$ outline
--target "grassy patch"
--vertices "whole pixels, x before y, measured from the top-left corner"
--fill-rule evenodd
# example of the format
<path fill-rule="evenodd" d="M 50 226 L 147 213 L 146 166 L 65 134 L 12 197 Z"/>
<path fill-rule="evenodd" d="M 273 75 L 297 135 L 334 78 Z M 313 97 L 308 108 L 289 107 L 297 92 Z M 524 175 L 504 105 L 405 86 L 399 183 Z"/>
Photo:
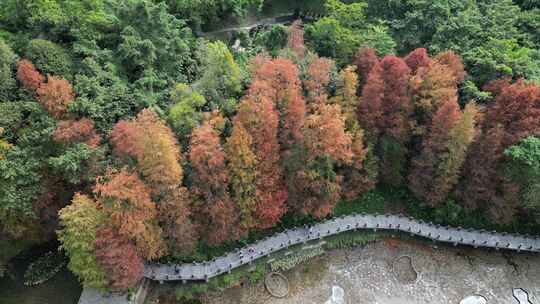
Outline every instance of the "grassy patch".
<path fill-rule="evenodd" d="M 226 289 L 240 285 L 243 281 L 248 281 L 251 283 L 255 283 L 261 280 L 267 274 L 266 259 L 262 259 L 251 265 L 245 265 L 235 269 L 230 273 L 211 278 L 208 283 L 190 283 L 178 286 L 175 290 L 176 299 L 183 301 L 187 301 L 189 303 L 196 303 L 195 301 L 203 294 L 214 292 L 220 292 Z"/>
<path fill-rule="evenodd" d="M 369 243 L 377 240 L 380 238 L 380 234 L 371 232 L 359 231 L 349 231 L 325 238 L 324 248 L 329 250 L 334 249 L 339 249 L 352 248 L 365 245 Z"/>
<path fill-rule="evenodd" d="M 374 214 L 378 213 L 381 214 L 386 212 L 387 202 L 381 192 L 377 190 L 370 190 L 357 199 L 352 201 L 342 201 L 337 204 L 333 211 L 333 216 L 337 217 L 345 215 L 349 215 L 355 213 L 367 213 Z"/>

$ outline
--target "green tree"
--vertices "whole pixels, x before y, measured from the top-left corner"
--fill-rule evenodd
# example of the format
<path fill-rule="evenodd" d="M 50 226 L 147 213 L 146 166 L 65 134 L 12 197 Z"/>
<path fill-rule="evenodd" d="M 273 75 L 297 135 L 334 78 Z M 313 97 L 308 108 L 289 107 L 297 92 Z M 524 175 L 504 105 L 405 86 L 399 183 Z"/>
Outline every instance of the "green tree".
<path fill-rule="evenodd" d="M 121 119 L 133 116 L 144 107 L 143 103 L 133 95 L 132 91 L 125 80 L 118 75 L 117 67 L 109 62 L 103 63 L 92 57 L 86 57 L 80 64 L 78 72 L 75 78 L 75 84 L 74 89 L 78 97 L 70 106 L 70 111 L 80 116 L 92 119 L 97 129 L 103 133 L 109 132 L 114 124 Z"/>
<path fill-rule="evenodd" d="M 519 183 L 522 187 L 522 206 L 533 211 L 535 214 L 537 222 L 540 218 L 540 138 L 533 136 L 529 136 L 518 143 L 506 149 L 504 153 L 508 160 L 505 165 L 506 176 Z"/>
<path fill-rule="evenodd" d="M 521 46 L 516 39 L 501 40 L 499 39 L 490 38 L 484 45 L 468 50 L 464 54 L 465 60 L 471 68 L 469 70 L 481 85 L 488 81 L 503 77 L 524 78 L 536 81 L 540 83 L 540 51 Z"/>
<path fill-rule="evenodd" d="M 187 136 L 190 134 L 193 128 L 200 124 L 202 120 L 202 112 L 203 108 L 206 104 L 206 99 L 200 94 L 187 85 L 180 82 L 172 91 L 171 94 L 171 100 L 174 104 L 170 109 L 168 115 L 168 121 L 177 134 L 179 135 L 180 139 L 185 141 Z"/>
<path fill-rule="evenodd" d="M 75 185 L 82 185 L 89 184 L 94 181 L 97 176 L 103 171 L 102 164 L 104 156 L 102 149 L 92 149 L 82 142 L 69 147 L 61 154 L 57 156 L 49 158 L 48 164 L 56 175 L 61 176 L 69 183 Z"/>
<path fill-rule="evenodd" d="M 535 8 L 530 10 L 524 11 L 522 12 L 519 24 L 520 30 L 525 33 L 528 37 L 527 37 L 526 41 L 528 41 L 531 47 L 540 45 L 540 8 Z"/>
<path fill-rule="evenodd" d="M 0 222 L 5 233 L 14 237 L 20 237 L 24 232 L 36 228 L 26 225 L 37 218 L 34 207 L 38 199 L 46 190 L 47 158 L 57 150 L 51 138 L 54 127 L 54 122 L 37 102 L 21 102 L 9 103 L 0 103 L 0 126 L 4 129 L 3 137 L 12 147 L 4 153 L 0 163 Z"/>
<path fill-rule="evenodd" d="M 73 70 L 73 60 L 68 51 L 61 46 L 50 41 L 41 39 L 34 39 L 29 42 L 26 50 L 25 55 L 44 75 L 49 74 L 67 79 L 71 79 Z"/>
<path fill-rule="evenodd" d="M 104 213 L 98 207 L 97 203 L 90 198 L 84 195 L 76 194 L 73 199 L 71 204 L 60 210 L 59 215 L 61 223 L 61 228 L 58 232 L 58 238 L 62 243 L 61 247 L 65 250 L 70 259 L 69 260 L 68 268 L 80 278 L 84 286 L 103 289 L 107 288 L 108 280 L 104 271 L 98 263 L 96 259 L 95 252 L 96 233 L 101 226 L 104 225 L 107 219 Z"/>
<path fill-rule="evenodd" d="M 343 64 L 349 63 L 359 47 L 371 47 L 377 50 L 381 56 L 394 52 L 395 43 L 389 34 L 387 27 L 376 22 L 368 22 L 365 13 L 366 4 L 362 2 L 347 4 L 337 0 L 330 0 L 326 2 L 326 8 L 328 16 L 321 19 L 312 24 L 306 26 L 306 39 L 309 45 L 317 51 L 319 55 L 329 57 L 335 58 L 338 63 Z"/>
<path fill-rule="evenodd" d="M 254 44 L 264 47 L 269 53 L 273 55 L 277 55 L 277 52 L 285 47 L 287 43 L 287 29 L 285 26 L 277 24 L 279 25 L 273 25 L 270 30 L 257 32 L 257 33 L 254 39 Z"/>
<path fill-rule="evenodd" d="M 206 44 L 203 48 L 201 57 L 203 62 L 201 67 L 202 75 L 194 85 L 195 90 L 201 92 L 206 98 L 211 109 L 218 109 L 230 113 L 234 111 L 235 103 L 230 106 L 230 99 L 234 97 L 241 91 L 242 85 L 241 72 L 232 55 L 227 46 L 222 41 L 217 41 Z"/>
<path fill-rule="evenodd" d="M 192 55 L 195 45 L 191 30 L 187 28 L 185 22 L 168 13 L 166 4 L 145 0 L 113 1 L 112 9 L 116 17 L 114 26 L 121 29 L 114 37 L 119 43 L 116 49 L 116 54 L 126 72 L 127 76 L 142 90 L 150 91 L 145 95 L 150 95 L 169 84 L 191 80 L 196 72 L 193 65 L 194 59 Z"/>
<path fill-rule="evenodd" d="M 13 71 L 16 57 L 10 47 L 0 38 L 0 101 L 7 101 L 12 98 L 16 84 Z"/>

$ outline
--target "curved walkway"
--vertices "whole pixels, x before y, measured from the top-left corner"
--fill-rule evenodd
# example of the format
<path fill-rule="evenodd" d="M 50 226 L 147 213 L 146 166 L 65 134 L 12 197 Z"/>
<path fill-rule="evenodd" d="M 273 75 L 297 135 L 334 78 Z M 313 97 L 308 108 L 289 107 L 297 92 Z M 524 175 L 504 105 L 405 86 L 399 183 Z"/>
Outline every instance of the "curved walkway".
<path fill-rule="evenodd" d="M 540 252 L 540 239 L 533 236 L 470 230 L 459 228 L 446 227 L 429 223 L 398 215 L 376 215 L 358 214 L 337 218 L 323 222 L 307 228 L 298 228 L 285 231 L 259 241 L 249 246 L 212 260 L 201 263 L 173 264 L 146 264 L 144 276 L 149 279 L 161 281 L 194 281 L 207 280 L 241 266 L 290 246 L 356 229 L 389 230 L 404 232 L 441 242 L 464 245 L 521 251 Z"/>

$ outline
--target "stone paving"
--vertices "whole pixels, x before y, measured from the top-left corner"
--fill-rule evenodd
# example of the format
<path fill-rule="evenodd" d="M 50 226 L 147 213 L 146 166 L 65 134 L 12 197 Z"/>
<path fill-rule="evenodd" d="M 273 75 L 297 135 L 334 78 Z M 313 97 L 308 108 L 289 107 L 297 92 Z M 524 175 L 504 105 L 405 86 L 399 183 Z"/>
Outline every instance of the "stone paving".
<path fill-rule="evenodd" d="M 386 230 L 400 231 L 441 242 L 478 247 L 484 247 L 517 251 L 540 252 L 540 239 L 532 236 L 462 229 L 441 226 L 398 215 L 379 215 L 357 214 L 337 218 L 308 227 L 297 228 L 285 231 L 259 241 L 251 245 L 212 260 L 199 263 L 171 264 L 148 264 L 145 268 L 145 277 L 152 280 L 163 281 L 203 281 L 230 271 L 236 268 L 290 246 L 357 229 Z"/>

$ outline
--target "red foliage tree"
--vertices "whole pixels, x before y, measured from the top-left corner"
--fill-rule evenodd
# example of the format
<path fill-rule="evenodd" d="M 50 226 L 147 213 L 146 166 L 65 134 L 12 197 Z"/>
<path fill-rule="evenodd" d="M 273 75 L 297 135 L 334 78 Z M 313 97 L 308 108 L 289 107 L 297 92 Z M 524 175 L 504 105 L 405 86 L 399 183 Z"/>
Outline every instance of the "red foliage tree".
<path fill-rule="evenodd" d="M 328 86 L 330 82 L 332 69 L 334 68 L 335 64 L 331 59 L 325 58 L 315 57 L 309 64 L 307 68 L 306 77 L 303 83 L 306 91 L 310 105 L 313 108 L 314 105 L 325 103 L 327 99 L 328 95 Z"/>
<path fill-rule="evenodd" d="M 197 222 L 201 228 L 203 236 L 212 244 L 217 244 L 227 240 L 238 239 L 242 234 L 241 228 L 239 224 L 239 213 L 228 192 L 229 177 L 225 161 L 226 156 L 221 144 L 220 137 L 220 131 L 216 129 L 210 120 L 206 120 L 202 125 L 194 130 L 192 134 L 189 155 L 189 160 L 193 169 L 192 173 L 193 183 L 192 191 L 197 211 L 194 215 Z"/>
<path fill-rule="evenodd" d="M 245 129 L 252 139 L 252 143 L 251 148 L 257 160 L 257 164 L 256 169 L 258 174 L 256 183 L 257 194 L 258 200 L 256 205 L 255 220 L 257 228 L 267 228 L 273 226 L 279 219 L 286 210 L 285 205 L 285 201 L 287 198 L 287 191 L 283 181 L 283 174 L 280 164 L 280 146 L 278 140 L 278 134 L 279 116 L 275 109 L 272 101 L 268 98 L 263 97 L 257 102 L 247 99 L 243 101 L 238 110 L 238 113 L 235 119 L 235 123 L 242 124 Z"/>
<path fill-rule="evenodd" d="M 406 56 L 404 60 L 414 74 L 419 68 L 429 66 L 431 62 L 431 60 L 425 48 L 417 48 L 411 52 Z"/>
<path fill-rule="evenodd" d="M 75 97 L 72 86 L 67 80 L 49 75 L 48 74 L 46 83 L 42 83 L 37 90 L 38 100 L 44 107 L 48 111 L 50 115 L 57 119 L 62 118 L 67 112 L 69 104 L 73 101 Z"/>
<path fill-rule="evenodd" d="M 402 59 L 394 56 L 386 56 L 381 62 L 385 84 L 384 96 L 382 106 L 384 120 L 384 133 L 390 135 L 403 143 L 408 140 L 409 132 L 409 124 L 408 117 L 412 108 L 410 95 L 408 93 L 408 83 L 410 76 L 410 70 Z"/>
<path fill-rule="evenodd" d="M 161 229 L 156 226 L 157 211 L 155 203 L 151 200 L 150 193 L 150 189 L 140 180 L 138 176 L 124 169 L 118 172 L 108 172 L 106 176 L 99 177 L 94 188 L 94 192 L 100 205 L 103 209 L 110 217 L 110 222 L 120 235 L 134 241 L 140 254 L 147 259 L 154 259 L 162 256 L 165 252 L 165 247 L 162 240 Z"/>
<path fill-rule="evenodd" d="M 133 244 L 126 239 L 113 228 L 104 228 L 97 231 L 96 236 L 95 249 L 96 259 L 99 265 L 103 268 L 110 282 L 110 287 L 115 290 L 125 290 L 136 285 L 143 277 L 144 271 L 143 260 L 139 257 Z"/>
<path fill-rule="evenodd" d="M 87 144 L 91 148 L 95 148 L 100 144 L 101 138 L 97 133 L 91 120 L 86 118 L 83 118 L 79 120 L 67 120 L 59 122 L 55 130 L 53 135 L 53 139 L 58 142 L 65 143 L 83 143 Z"/>
<path fill-rule="evenodd" d="M 384 126 L 383 121 L 383 114 L 382 105 L 384 93 L 385 82 L 383 76 L 383 70 L 381 65 L 378 62 L 371 71 L 367 80 L 367 84 L 364 86 L 361 99 L 358 105 L 358 111 L 357 113 L 359 124 L 366 132 L 370 141 L 375 142 L 382 132 L 381 126 Z"/>
<path fill-rule="evenodd" d="M 443 154 L 447 152 L 447 145 L 450 138 L 450 132 L 460 120 L 461 115 L 457 101 L 447 102 L 435 113 L 429 132 L 423 142 L 423 147 L 420 155 L 413 160 L 411 172 L 409 176 L 409 189 L 419 198 L 426 202 L 433 207 L 440 203 L 439 194 L 439 185 L 434 183 L 438 174 L 438 168 Z"/>
<path fill-rule="evenodd" d="M 22 83 L 23 87 L 30 91 L 35 92 L 40 86 L 44 81 L 44 77 L 35 67 L 29 60 L 24 59 L 17 62 L 17 79 Z"/>
<path fill-rule="evenodd" d="M 481 207 L 488 207 L 493 201 L 493 199 L 497 199 L 497 186 L 502 182 L 501 177 L 497 169 L 498 162 L 502 156 L 504 149 L 502 145 L 503 129 L 499 127 L 495 127 L 484 131 L 481 137 L 475 142 L 471 148 L 471 152 L 468 156 L 465 166 L 467 168 L 465 175 L 458 193 L 466 209 L 471 210 L 475 210 Z"/>
<path fill-rule="evenodd" d="M 404 143 L 408 139 L 409 131 L 409 124 L 408 117 L 411 110 L 411 100 L 408 90 L 408 84 L 410 76 L 410 70 L 403 60 L 394 56 L 390 55 L 383 58 L 381 62 L 375 65 L 371 72 L 367 82 L 363 90 L 362 99 L 359 106 L 359 119 L 360 123 L 372 138 L 376 138 L 380 134 L 389 135 Z"/>
<path fill-rule="evenodd" d="M 402 59 L 389 55 L 374 66 L 363 89 L 362 99 L 359 105 L 358 114 L 359 123 L 367 133 L 369 141 L 378 142 L 379 149 L 379 156 L 381 160 L 380 173 L 382 180 L 388 183 L 398 185 L 401 181 L 401 176 L 405 159 L 406 145 L 410 136 L 410 127 L 409 116 L 412 108 L 410 96 L 408 90 L 408 84 L 410 76 L 410 69 Z"/>
<path fill-rule="evenodd" d="M 358 88 L 361 92 L 367 80 L 372 68 L 380 61 L 376 53 L 376 51 L 372 48 L 360 48 L 357 52 L 353 58 L 353 64 L 357 66 L 357 70 L 356 70 L 360 77 L 359 81 Z"/>
<path fill-rule="evenodd" d="M 485 120 L 487 128 L 492 128 L 496 126 L 501 126 L 504 130 L 504 134 L 502 139 L 502 143 L 505 148 L 515 144 L 527 136 L 537 134 L 540 129 L 540 87 L 536 84 L 532 82 L 526 82 L 522 79 L 513 84 L 499 82 L 502 88 L 496 89 L 491 86 L 489 89 L 501 92 L 496 95 L 494 102 L 488 109 Z"/>
<path fill-rule="evenodd" d="M 528 136 L 538 134 L 540 127 L 540 88 L 535 84 L 519 80 L 513 84 L 503 81 L 498 81 L 487 86 L 496 94 L 493 103 L 489 106 L 485 115 L 483 128 L 482 141 L 476 142 L 467 160 L 467 171 L 459 193 L 468 209 L 474 209 L 485 206 L 499 222 L 507 222 L 511 220 L 518 206 L 516 185 L 506 180 L 500 169 L 501 163 L 504 159 L 503 151 Z"/>
<path fill-rule="evenodd" d="M 300 59 L 304 57 L 306 52 L 304 41 L 304 32 L 303 25 L 301 20 L 295 20 L 291 25 L 288 30 L 288 36 L 287 47 L 291 49 L 296 55 Z"/>

